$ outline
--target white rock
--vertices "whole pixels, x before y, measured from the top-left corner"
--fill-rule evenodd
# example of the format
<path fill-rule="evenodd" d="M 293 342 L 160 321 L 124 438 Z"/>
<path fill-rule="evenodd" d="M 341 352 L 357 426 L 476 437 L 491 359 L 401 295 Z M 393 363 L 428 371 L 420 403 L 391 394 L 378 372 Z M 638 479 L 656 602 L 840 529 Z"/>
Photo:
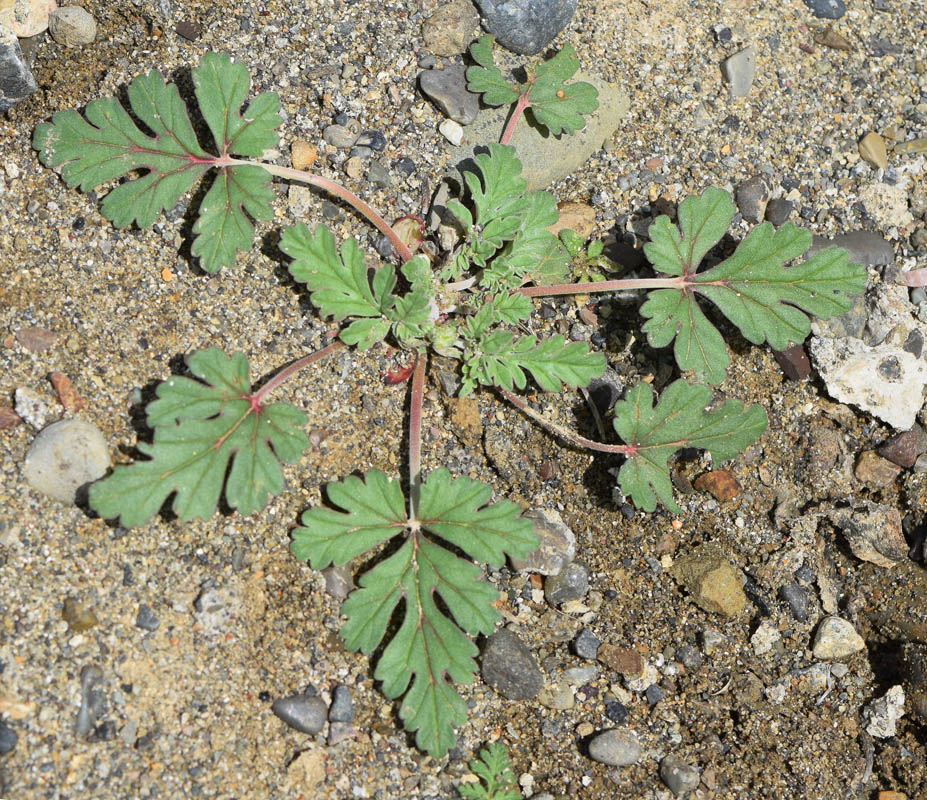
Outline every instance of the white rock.
<path fill-rule="evenodd" d="M 847 657 L 865 648 L 865 642 L 849 621 L 833 616 L 825 618 L 820 624 L 815 635 L 813 647 L 813 654 L 816 659 L 827 660 L 834 660 Z"/>
<path fill-rule="evenodd" d="M 872 736 L 878 738 L 888 738 L 896 735 L 896 723 L 904 714 L 905 694 L 902 685 L 895 685 L 890 688 L 884 696 L 875 700 L 864 708 L 862 716 L 866 723 L 865 730 Z"/>
<path fill-rule="evenodd" d="M 37 490 L 59 501 L 74 504 L 79 488 L 102 477 L 110 466 L 110 457 L 105 438 L 102 433 L 94 424 L 78 419 L 68 419 L 48 426 L 37 435 L 27 452 L 23 472 L 28 483 Z"/>
<path fill-rule="evenodd" d="M 894 186 L 880 182 L 872 182 L 862 187 L 859 192 L 858 197 L 868 213 L 877 223 L 881 228 L 902 227 L 913 221 L 913 217 L 908 208 L 908 193 L 903 186 Z"/>
<path fill-rule="evenodd" d="M 751 641 L 755 654 L 759 656 L 769 652 L 773 647 L 775 643 L 782 638 L 776 626 L 767 621 L 763 621 L 751 637 Z"/>
<path fill-rule="evenodd" d="M 455 121 L 450 119 L 445 119 L 439 126 L 439 132 L 452 144 L 456 146 L 460 145 L 463 138 L 464 131 L 460 124 Z"/>
<path fill-rule="evenodd" d="M 914 425 L 918 413 L 924 403 L 924 389 L 927 384 L 927 363 L 897 346 L 886 344 L 869 347 L 859 339 L 851 338 L 836 339 L 812 337 L 809 348 L 813 360 L 827 387 L 828 393 L 838 401 L 852 404 L 878 417 L 898 430 L 908 430 Z"/>
<path fill-rule="evenodd" d="M 50 420 L 57 419 L 57 410 L 51 406 L 46 398 L 41 394 L 27 387 L 17 387 L 14 394 L 14 408 L 17 414 L 29 425 L 36 430 L 40 430 L 46 426 Z"/>
<path fill-rule="evenodd" d="M 52 37 L 57 43 L 69 47 L 81 46 L 92 43 L 96 37 L 97 27 L 93 16 L 80 6 L 72 5 L 55 10 L 49 15 L 48 24 L 49 31 Z"/>
<path fill-rule="evenodd" d="M 56 8 L 56 0 L 0 0 L 0 24 L 11 30 L 18 38 L 27 38 L 37 35 L 47 29 L 49 25 L 49 13 Z"/>

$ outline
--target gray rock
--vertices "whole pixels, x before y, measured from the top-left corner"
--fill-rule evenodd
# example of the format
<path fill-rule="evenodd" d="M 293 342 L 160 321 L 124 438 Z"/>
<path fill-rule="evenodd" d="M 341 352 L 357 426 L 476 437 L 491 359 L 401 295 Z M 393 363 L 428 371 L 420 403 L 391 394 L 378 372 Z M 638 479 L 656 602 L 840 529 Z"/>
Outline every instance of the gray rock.
<path fill-rule="evenodd" d="M 834 19 L 840 19 L 846 12 L 846 8 L 844 0 L 804 0 L 805 5 L 812 11 L 813 15 L 819 18 Z"/>
<path fill-rule="evenodd" d="M 527 512 L 523 515 L 534 522 L 534 533 L 539 537 L 539 547 L 523 559 L 511 559 L 512 568 L 520 572 L 535 572 L 545 575 L 555 575 L 574 559 L 576 543 L 575 536 L 569 527 L 565 524 L 557 511 L 552 509 L 538 509 Z"/>
<path fill-rule="evenodd" d="M 354 719 L 354 712 L 353 699 L 349 688 L 344 685 L 339 685 L 334 688 L 332 699 L 332 703 L 328 711 L 328 717 L 329 721 L 345 723 L 351 723 Z"/>
<path fill-rule="evenodd" d="M 547 577 L 544 583 L 545 596 L 549 604 L 556 605 L 573 600 L 581 600 L 587 593 L 589 589 L 589 572 L 586 566 L 578 562 L 574 562 L 569 564 L 556 575 Z"/>
<path fill-rule="evenodd" d="M 642 752 L 641 746 L 635 734 L 631 731 L 618 729 L 611 729 L 598 734 L 590 740 L 588 748 L 589 756 L 595 761 L 611 766 L 627 766 L 635 763 L 640 759 Z"/>
<path fill-rule="evenodd" d="M 366 147 L 376 152 L 382 152 L 385 148 L 387 143 L 384 134 L 378 130 L 366 130 L 361 132 L 354 144 L 359 147 Z"/>
<path fill-rule="evenodd" d="M 875 700 L 863 709 L 862 717 L 866 732 L 877 738 L 889 738 L 895 736 L 897 732 L 896 722 L 905 714 L 905 693 L 902 685 L 895 685 L 890 688 L 884 696 Z"/>
<path fill-rule="evenodd" d="M 97 27 L 93 16 L 80 6 L 74 5 L 69 5 L 55 9 L 49 16 L 49 33 L 57 43 L 69 47 L 83 46 L 92 43 L 96 37 Z"/>
<path fill-rule="evenodd" d="M 577 170 L 614 132 L 630 107 L 629 98 L 623 90 L 596 77 L 580 72 L 574 78 L 594 84 L 599 92 L 599 110 L 586 118 L 586 127 L 570 136 L 552 136 L 523 120 L 518 123 L 510 143 L 514 147 L 523 167 L 522 177 L 526 180 L 528 191 L 540 190 Z M 481 110 L 474 122 L 465 129 L 461 145 L 452 153 L 451 162 L 459 169 L 463 166 L 471 166 L 475 148 L 485 147 L 491 142 L 498 142 L 503 131 L 510 111 L 508 107 Z M 460 180 L 456 173 L 452 178 Z"/>
<path fill-rule="evenodd" d="M 323 138 L 325 142 L 339 149 L 347 149 L 352 147 L 358 138 L 358 133 L 343 125 L 337 124 L 332 124 L 327 126 L 323 131 Z"/>
<path fill-rule="evenodd" d="M 793 203 L 785 198 L 778 198 L 769 201 L 766 207 L 765 216 L 766 220 L 777 227 L 780 226 L 786 222 L 794 209 Z"/>
<path fill-rule="evenodd" d="M 530 55 L 538 53 L 568 24 L 576 9 L 577 0 L 476 0 L 482 13 L 485 28 L 494 35 L 501 45 L 516 53 Z"/>
<path fill-rule="evenodd" d="M 34 439 L 26 455 L 23 471 L 24 477 L 33 488 L 59 501 L 74 504 L 80 488 L 102 477 L 110 466 L 110 456 L 104 436 L 94 424 L 78 419 L 69 419 L 54 423 L 43 429 Z"/>
<path fill-rule="evenodd" d="M 610 411 L 621 397 L 625 389 L 625 381 L 618 371 L 608 366 L 602 376 L 593 379 L 587 387 L 590 397 L 600 414 L 604 416 Z"/>
<path fill-rule="evenodd" d="M 576 655 L 587 660 L 592 660 L 596 659 L 598 650 L 601 644 L 600 640 L 587 628 L 582 628 L 573 641 L 573 649 Z"/>
<path fill-rule="evenodd" d="M 142 604 L 139 608 L 135 624 L 139 628 L 153 632 L 158 629 L 160 622 L 158 618 L 147 604 Z"/>
<path fill-rule="evenodd" d="M 36 91 L 38 87 L 34 77 L 28 67 L 16 35 L 0 26 L 0 113 L 6 112 L 16 104 Z"/>
<path fill-rule="evenodd" d="M 81 686 L 81 705 L 76 719 L 75 730 L 79 736 L 85 736 L 92 731 L 97 721 L 106 710 L 106 700 L 99 685 L 103 680 L 103 674 L 101 669 L 94 665 L 89 665 L 82 668 L 80 676 Z"/>
<path fill-rule="evenodd" d="M 444 56 L 454 56 L 465 52 L 473 39 L 479 34 L 479 16 L 471 0 L 451 0 L 438 8 L 422 25 L 422 35 L 426 50 L 435 55 Z"/>
<path fill-rule="evenodd" d="M 744 219 L 751 223 L 756 224 L 763 221 L 769 196 L 769 191 L 765 179 L 761 176 L 754 176 L 739 185 L 736 189 L 735 195 L 737 207 Z"/>
<path fill-rule="evenodd" d="M 303 694 L 299 694 L 275 700 L 272 706 L 273 713 L 290 727 L 301 732 L 314 735 L 320 732 L 325 724 L 328 711 L 323 700 L 318 697 L 313 697 Z"/>
<path fill-rule="evenodd" d="M 677 660 L 690 671 L 697 669 L 702 665 L 703 661 L 702 654 L 695 647 L 685 644 L 677 648 L 675 655 Z"/>
<path fill-rule="evenodd" d="M 754 44 L 749 46 L 727 58 L 722 65 L 722 72 L 730 87 L 730 93 L 732 97 L 743 97 L 749 93 L 755 75 L 756 65 L 756 48 Z"/>
<path fill-rule="evenodd" d="M 11 752 L 15 749 L 18 739 L 17 733 L 0 718 L 0 755 L 4 755 Z"/>
<path fill-rule="evenodd" d="M 893 567 L 908 560 L 909 547 L 902 532 L 902 517 L 898 507 L 863 501 L 851 507 L 834 509 L 828 515 L 830 520 L 841 529 L 854 555 L 860 559 L 884 567 Z"/>
<path fill-rule="evenodd" d="M 858 230 L 828 238 L 815 235 L 812 240 L 812 244 L 805 257 L 809 258 L 817 252 L 832 245 L 848 250 L 850 262 L 871 266 L 888 265 L 894 263 L 895 255 L 892 245 L 879 234 L 871 231 Z"/>
<path fill-rule="evenodd" d="M 683 797 L 698 787 L 700 780 L 700 772 L 698 768 L 687 763 L 675 755 L 667 755 L 660 761 L 660 777 L 669 789 L 678 797 Z"/>
<path fill-rule="evenodd" d="M 543 675 L 530 650 L 515 633 L 507 629 L 500 629 L 488 638 L 483 652 L 481 669 L 483 680 L 504 697 L 511 700 L 529 700 L 537 696 L 543 687 L 544 681 Z"/>
<path fill-rule="evenodd" d="M 881 419 L 898 430 L 908 430 L 915 424 L 918 413 L 924 402 L 923 395 L 927 380 L 927 363 L 899 347 L 883 343 L 872 348 L 856 338 L 827 338 L 813 335 L 809 347 L 810 354 L 830 396 L 841 402 L 853 404 Z"/>
<path fill-rule="evenodd" d="M 380 188 L 389 188 L 392 182 L 388 168 L 379 161 L 374 160 L 370 164 L 367 175 L 367 179 L 371 184 Z"/>
<path fill-rule="evenodd" d="M 469 125 L 476 119 L 479 112 L 479 95 L 469 92 L 466 87 L 465 67 L 461 65 L 453 65 L 440 70 L 434 69 L 423 71 L 419 77 L 419 84 L 422 91 L 439 109 L 446 116 L 462 125 Z"/>
<path fill-rule="evenodd" d="M 350 567 L 346 563 L 345 565 L 329 567 L 322 571 L 325 582 L 325 589 L 334 599 L 342 600 L 346 598 L 354 588 L 353 579 Z"/>
<path fill-rule="evenodd" d="M 797 621 L 803 622 L 808 620 L 809 591 L 794 580 L 779 587 L 778 594 L 779 598 L 788 604 L 792 615 Z"/>
<path fill-rule="evenodd" d="M 865 642 L 850 622 L 839 617 L 829 616 L 821 622 L 814 637 L 813 654 L 816 659 L 827 660 L 836 660 L 847 657 L 865 648 Z"/>

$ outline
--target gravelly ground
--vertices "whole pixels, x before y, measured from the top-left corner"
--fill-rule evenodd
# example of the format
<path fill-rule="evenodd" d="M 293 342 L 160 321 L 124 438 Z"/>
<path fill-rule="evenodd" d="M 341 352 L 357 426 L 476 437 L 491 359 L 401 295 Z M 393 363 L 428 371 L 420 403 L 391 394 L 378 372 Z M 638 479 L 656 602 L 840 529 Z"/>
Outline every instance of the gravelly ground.
<path fill-rule="evenodd" d="M 359 469 L 399 470 L 405 387 L 383 384 L 391 354 L 341 355 L 293 381 L 293 393 L 319 443 L 288 475 L 289 489 L 257 517 L 222 516 L 185 526 L 163 518 L 129 533 L 37 495 L 19 476 L 32 433 L 24 427 L 0 433 L 0 712 L 20 737 L 16 750 L 0 759 L 0 796 L 18 798 L 234 797 L 449 798 L 479 744 L 498 737 L 510 746 L 517 773 L 531 774 L 535 791 L 580 798 L 669 796 L 656 771 L 661 756 L 673 752 L 701 769 L 700 798 L 867 798 L 884 788 L 927 797 L 923 723 L 910 706 L 895 738 L 874 741 L 861 730 L 860 707 L 898 682 L 897 654 L 902 641 L 927 642 L 924 568 L 913 561 L 888 570 L 855 559 L 825 523 L 805 541 L 801 529 L 773 522 L 773 506 L 790 494 L 804 511 L 827 499 L 866 497 L 901 508 L 912 536 L 923 524 L 927 477 L 908 471 L 889 489 L 870 492 L 851 475 L 854 456 L 891 433 L 874 419 L 826 400 L 820 382 L 785 382 L 769 352 L 732 337 L 734 365 L 720 393 L 767 406 L 772 421 L 765 437 L 731 466 L 744 492 L 722 505 L 701 494 L 685 495 L 678 530 L 666 512 L 627 518 L 611 503 L 610 460 L 565 449 L 486 393 L 479 396 L 483 440 L 469 447 L 436 386 L 426 402 L 426 463 L 493 482 L 500 492 L 535 507 L 556 507 L 578 536 L 578 556 L 590 566 L 596 609 L 587 624 L 602 640 L 636 648 L 660 668 L 664 699 L 651 708 L 639 694 L 626 703 L 645 755 L 635 766 L 612 770 L 587 759 L 579 742 L 583 723 L 605 729 L 604 698 L 620 680 L 604 670 L 567 711 L 504 701 L 479 681 L 464 692 L 472 711 L 453 757 L 436 762 L 410 747 L 365 658 L 345 652 L 336 636 L 338 606 L 317 575 L 287 555 L 288 532 L 300 511 L 319 500 L 319 485 Z M 321 143 L 321 129 L 341 110 L 386 134 L 385 164 L 410 156 L 417 172 L 375 192 L 349 179 L 348 185 L 391 216 L 420 212 L 423 191 L 447 159 L 437 114 L 415 91 L 422 11 L 413 3 L 232 4 L 183 2 L 170 23 L 142 4 L 98 4 L 98 42 L 76 51 L 46 43 L 35 67 L 41 90 L 0 122 L 0 184 L 7 221 L 1 234 L 0 326 L 4 334 L 32 324 L 59 334 L 52 349 L 33 355 L 8 336 L 0 349 L 0 393 L 25 385 L 51 394 L 44 377 L 54 369 L 69 374 L 88 405 L 80 415 L 102 427 L 116 454 L 134 445 L 133 390 L 153 387 L 184 352 L 211 345 L 247 353 L 258 376 L 320 344 L 326 326 L 312 319 L 284 275 L 273 232 L 293 220 L 281 185 L 274 222 L 258 226 L 263 243 L 218 277 L 205 276 L 188 260 L 183 208 L 159 221 L 156 230 L 113 230 L 92 198 L 67 190 L 30 150 L 31 130 L 53 113 L 115 90 L 149 67 L 180 76 L 206 50 L 222 50 L 249 65 L 257 90 L 279 90 L 285 113 L 282 137 Z M 587 68 L 624 85 L 632 97 L 632 113 L 604 150 L 554 190 L 560 198 L 594 203 L 599 233 L 633 228 L 636 220 L 708 185 L 734 185 L 762 170 L 783 195 L 795 188 L 805 225 L 822 234 L 873 226 L 855 202 L 868 171 L 851 174 L 860 135 L 895 126 L 901 139 L 926 133 L 927 12 L 920 3 L 888 0 L 888 13 L 856 0 L 835 28 L 853 44 L 853 53 L 806 47 L 821 24 L 799 3 L 584 1 L 560 41 L 574 44 Z M 823 610 L 817 596 L 808 622 L 796 622 L 775 599 L 775 558 L 804 541 L 808 566 L 836 587 L 840 615 L 855 622 L 868 644 L 824 698 L 794 679 L 780 705 L 763 691 L 812 662 L 809 641 Z M 758 588 L 746 611 L 728 621 L 694 607 L 663 566 L 704 540 L 720 543 Z M 333 747 L 282 726 L 267 701 L 313 685 L 325 697 L 338 682 L 352 686 L 359 735 Z M 491 576 L 509 594 L 518 631 L 557 681 L 561 669 L 580 664 L 565 644 L 581 624 L 574 617 L 521 597 L 528 578 L 506 572 Z M 633 340 L 634 314 L 603 320 L 609 360 L 627 379 L 671 377 L 666 359 Z M 95 742 L 74 735 L 82 667 L 101 667 L 112 735 Z M 758 45 L 757 79 L 749 97 L 731 101 L 721 79 L 720 62 L 748 41 Z M 212 584 L 230 592 L 239 613 L 215 636 L 195 623 L 193 600 Z M 692 672 L 674 663 L 676 649 L 701 643 L 706 626 L 721 632 L 723 642 Z M 579 398 L 547 400 L 547 412 L 590 434 L 592 429 Z M 61 607 L 70 596 L 94 610 L 99 623 L 83 633 L 69 632 Z M 782 645 L 759 657 L 749 644 L 766 605 Z M 921 258 L 909 242 L 922 220 L 903 228 L 882 225 L 901 261 Z M 837 467 L 817 471 L 820 426 L 836 431 Z M 142 602 L 161 619 L 153 634 L 133 625 Z M 197 41 L 185 41 L 172 30 L 181 18 L 203 26 Z M 336 235 L 366 231 L 346 212 L 334 224 Z M 319 782 L 288 766 L 307 751 Z M 542 480 L 538 465 L 555 459 L 560 480 Z M 697 460 L 679 468 L 692 478 L 707 466 Z M 718 43 L 713 28 L 731 27 L 730 44 Z M 891 157 L 897 174 L 917 159 Z M 343 64 L 356 66 L 353 78 L 341 80 Z M 320 200 L 313 199 L 309 218 L 320 218 Z"/>

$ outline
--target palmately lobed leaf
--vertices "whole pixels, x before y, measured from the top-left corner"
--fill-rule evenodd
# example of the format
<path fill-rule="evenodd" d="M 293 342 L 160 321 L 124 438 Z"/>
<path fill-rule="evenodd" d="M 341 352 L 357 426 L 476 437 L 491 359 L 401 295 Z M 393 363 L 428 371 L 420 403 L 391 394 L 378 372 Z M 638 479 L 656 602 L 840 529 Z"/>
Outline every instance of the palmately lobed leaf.
<path fill-rule="evenodd" d="M 482 94 L 483 102 L 490 106 L 497 106 L 513 103 L 517 100 L 519 95 L 517 90 L 505 80 L 500 70 L 495 66 L 492 54 L 493 37 L 489 35 L 483 35 L 472 44 L 470 48 L 471 55 L 478 66 L 471 66 L 466 70 L 467 88 L 470 92 Z"/>
<path fill-rule="evenodd" d="M 340 631 L 348 648 L 370 654 L 388 637 L 389 624 L 403 600 L 399 630 L 391 635 L 378 661 L 374 675 L 389 698 L 403 697 L 399 712 L 407 729 L 415 732 L 418 745 L 439 758 L 454 744 L 454 728 L 466 720 L 466 707 L 452 683 L 471 683 L 476 670 L 477 649 L 468 635 L 489 634 L 500 617 L 493 605 L 498 591 L 481 579 L 479 567 L 442 545 L 441 539 L 474 558 L 499 565 L 506 554 L 521 558 L 538 545 L 530 521 L 521 518 L 519 507 L 509 502 L 490 504 L 491 488 L 466 478 L 452 479 L 444 468 L 431 473 L 420 487 L 418 520 L 410 522 L 398 484 L 374 469 L 363 480 L 354 477 L 327 486 L 328 499 L 344 511 L 318 507 L 303 513 L 303 527 L 294 530 L 292 550 L 299 559 L 308 559 L 315 568 L 343 563 L 402 534 L 406 541 L 358 579 L 359 586 L 341 606 L 347 620 Z M 421 535 L 426 530 L 434 539 Z"/>
<path fill-rule="evenodd" d="M 172 207 L 213 167 L 220 172 L 203 203 L 192 250 L 208 273 L 233 264 L 236 252 L 250 248 L 254 231 L 246 213 L 257 220 L 272 218 L 270 174 L 256 166 L 223 165 L 200 145 L 176 85 L 167 83 L 157 71 L 135 77 L 127 89 L 131 110 L 152 135 L 140 129 L 125 108 L 113 97 L 89 102 L 84 115 L 72 110 L 56 112 L 51 122 L 37 126 L 32 142 L 44 165 L 61 168 L 61 175 L 69 186 L 78 186 L 85 192 L 118 178 L 129 178 L 106 194 L 101 209 L 104 216 L 120 228 L 135 223 L 144 228 L 152 224 L 159 214 Z M 198 104 L 215 138 L 220 156 L 235 155 L 258 156 L 278 142 L 279 100 L 273 93 L 260 94 L 241 112 L 250 84 L 246 69 L 224 55 L 207 53 L 192 72 Z"/>
<path fill-rule="evenodd" d="M 157 513 L 172 494 L 171 510 L 183 521 L 211 516 L 224 489 L 227 504 L 244 515 L 263 508 L 270 497 L 283 490 L 284 481 L 279 462 L 293 463 L 309 444 L 303 430 L 306 414 L 288 404 L 278 403 L 256 408 L 251 404 L 248 362 L 240 353 L 230 358 L 215 348 L 195 353 L 189 359 L 189 369 L 200 381 L 174 376 L 157 386 L 158 399 L 148 407 L 148 421 L 154 428 L 153 444 L 138 443 L 138 450 L 151 458 L 115 468 L 111 475 L 90 487 L 90 504 L 103 518 L 119 518 L 126 527 L 141 525 Z"/>
<path fill-rule="evenodd" d="M 647 511 L 654 511 L 657 500 L 672 511 L 680 510 L 673 497 L 668 460 L 679 449 L 691 447 L 708 450 L 716 463 L 732 458 L 755 442 L 767 427 L 766 411 L 756 404 L 747 408 L 737 400 L 728 400 L 720 408 L 705 411 L 712 394 L 707 386 L 690 384 L 681 379 L 669 385 L 654 406 L 654 390 L 646 383 L 638 383 L 615 407 L 614 428 L 623 441 L 634 448 L 619 471 L 618 480 L 622 491 L 639 507 Z"/>

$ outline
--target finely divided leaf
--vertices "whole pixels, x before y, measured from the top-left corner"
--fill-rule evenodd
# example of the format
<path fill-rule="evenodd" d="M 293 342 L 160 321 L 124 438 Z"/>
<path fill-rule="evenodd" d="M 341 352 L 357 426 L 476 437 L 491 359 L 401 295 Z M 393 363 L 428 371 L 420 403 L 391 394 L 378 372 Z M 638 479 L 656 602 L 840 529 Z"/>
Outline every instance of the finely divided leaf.
<path fill-rule="evenodd" d="M 765 411 L 757 405 L 746 408 L 739 401 L 729 400 L 716 410 L 706 411 L 712 393 L 705 385 L 692 385 L 680 379 L 665 388 L 655 408 L 653 391 L 647 383 L 638 383 L 615 407 L 614 427 L 621 439 L 633 448 L 619 472 L 618 479 L 621 489 L 639 507 L 647 511 L 654 511 L 657 500 L 672 511 L 680 510 L 673 498 L 668 459 L 679 449 L 693 447 L 709 450 L 715 463 L 728 459 L 748 448 L 765 430 L 767 419 Z"/>
<path fill-rule="evenodd" d="M 497 106 L 515 102 L 518 98 L 519 94 L 515 88 L 505 80 L 500 70 L 495 66 L 492 55 L 493 36 L 489 35 L 483 35 L 470 47 L 470 54 L 479 66 L 471 66 L 466 70 L 467 88 L 470 92 L 483 94 L 483 102 L 490 106 Z"/>
<path fill-rule="evenodd" d="M 51 122 L 37 126 L 33 143 L 45 165 L 60 168 L 66 184 L 88 191 L 107 182 L 142 170 L 144 174 L 127 180 L 108 193 L 102 204 L 102 214 L 120 228 L 135 222 L 141 227 L 149 226 L 162 211 L 173 207 L 216 162 L 216 156 L 205 151 L 197 140 L 185 106 L 174 84 L 166 84 L 160 74 L 153 71 L 135 78 L 127 88 L 131 109 L 153 135 L 142 131 L 116 98 L 104 98 L 88 103 L 84 116 L 73 110 L 57 112 Z M 193 73 L 197 99 L 223 156 L 233 154 L 257 156 L 277 143 L 279 101 L 275 94 L 263 93 L 241 114 L 240 109 L 248 90 L 248 72 L 225 56 L 207 53 Z M 253 167 L 220 167 L 221 175 L 207 197 L 211 202 L 207 219 L 197 222 L 197 238 L 194 249 L 206 271 L 213 272 L 233 262 L 236 251 L 249 248 L 254 232 L 242 209 L 256 218 L 270 218 L 270 175 Z"/>
<path fill-rule="evenodd" d="M 359 587 L 341 607 L 347 620 L 341 632 L 348 648 L 370 654 L 380 646 L 402 599 L 401 624 L 381 653 L 375 674 L 388 698 L 403 697 L 400 714 L 407 729 L 415 732 L 418 746 L 439 757 L 455 744 L 453 728 L 466 720 L 466 707 L 452 684 L 473 682 L 477 649 L 468 635 L 490 634 L 499 616 L 493 606 L 498 591 L 480 579 L 478 567 L 421 533 L 422 529 L 453 544 L 469 556 L 500 565 L 506 553 L 522 558 L 538 544 L 529 521 L 521 518 L 518 507 L 509 502 L 487 505 L 492 489 L 467 478 L 452 479 L 446 469 L 438 469 L 420 487 L 419 521 L 409 522 L 398 485 L 374 469 L 362 480 L 355 478 L 328 486 L 328 498 L 345 512 L 322 508 L 311 509 L 302 516 L 303 527 L 294 531 L 293 553 L 318 568 L 345 561 L 402 533 L 407 536 L 405 543 L 360 578 Z M 448 615 L 437 604 L 435 595 L 439 595 Z"/>
<path fill-rule="evenodd" d="M 577 71 L 579 64 L 578 57 L 572 46 L 566 45 L 556 56 L 537 67 L 529 93 L 530 107 L 535 119 L 553 134 L 558 136 L 564 133 L 572 133 L 585 127 L 584 115 L 592 114 L 599 106 L 596 87 L 587 82 L 566 83 Z"/>
<path fill-rule="evenodd" d="M 522 793 L 517 789 L 516 780 L 505 746 L 495 741 L 479 752 L 480 760 L 470 760 L 469 765 L 471 770 L 482 779 L 484 785 L 471 783 L 461 783 L 458 787 L 460 794 L 467 800 L 522 800 Z"/>
<path fill-rule="evenodd" d="M 513 147 L 493 143 L 489 145 L 489 153 L 480 153 L 474 157 L 482 180 L 474 172 L 464 171 L 464 179 L 469 189 L 476 211 L 475 223 L 481 227 L 478 237 L 481 241 L 491 243 L 494 249 L 501 247 L 504 241 L 512 237 L 520 227 L 522 214 L 529 205 L 529 201 L 525 194 L 526 183 L 521 176 L 522 167 Z"/>
<path fill-rule="evenodd" d="M 323 226 L 319 226 L 311 233 L 304 223 L 285 229 L 281 237 L 280 248 L 294 260 L 287 269 L 295 280 L 306 284 L 311 293 L 311 300 L 323 315 L 341 319 L 349 316 L 382 318 L 393 305 L 396 299 L 391 293 L 396 281 L 394 268 L 390 265 L 384 265 L 374 273 L 372 286 L 363 254 L 353 238 L 345 239 L 338 254 L 333 234 Z M 367 345 L 385 336 L 389 329 L 389 322 L 373 321 L 355 322 L 342 333 L 342 338 L 346 343 Z"/>
<path fill-rule="evenodd" d="M 158 399 L 147 407 L 148 423 L 154 430 L 153 444 L 138 442 L 138 449 L 151 459 L 115 468 L 111 475 L 90 487 L 90 505 L 104 518 L 120 518 L 123 525 L 129 527 L 143 524 L 155 514 L 173 492 L 172 509 L 183 522 L 195 517 L 206 518 L 214 512 L 224 485 L 226 503 L 244 515 L 263 508 L 270 496 L 278 494 L 283 488 L 283 475 L 278 462 L 295 463 L 309 443 L 301 428 L 305 423 L 305 414 L 290 405 L 279 403 L 261 407 L 252 404 L 248 361 L 239 353 L 230 358 L 215 348 L 195 353 L 188 360 L 190 371 L 203 382 L 184 377 L 171 377 L 157 387 Z"/>
<path fill-rule="evenodd" d="M 697 294 L 709 298 L 749 341 L 759 345 L 765 341 L 778 350 L 803 341 L 810 331 L 809 313 L 825 319 L 848 310 L 852 296 L 864 290 L 867 271 L 860 265 L 849 264 L 847 252 L 835 247 L 819 252 L 805 263 L 789 267 L 784 265 L 803 254 L 811 244 L 811 233 L 788 223 L 776 230 L 768 222 L 755 227 L 727 260 L 706 271 L 696 272 L 702 258 L 723 236 L 735 210 L 728 193 L 711 187 L 698 197 L 689 197 L 679 206 L 679 229 L 662 216 L 650 228 L 651 241 L 644 249 L 657 271 L 684 277 L 684 288 L 652 290 L 640 311 L 649 320 L 641 327 L 653 347 L 663 347 L 675 340 L 674 351 L 679 367 L 713 383 L 722 382 L 729 360 L 721 335 L 699 307 Z"/>

